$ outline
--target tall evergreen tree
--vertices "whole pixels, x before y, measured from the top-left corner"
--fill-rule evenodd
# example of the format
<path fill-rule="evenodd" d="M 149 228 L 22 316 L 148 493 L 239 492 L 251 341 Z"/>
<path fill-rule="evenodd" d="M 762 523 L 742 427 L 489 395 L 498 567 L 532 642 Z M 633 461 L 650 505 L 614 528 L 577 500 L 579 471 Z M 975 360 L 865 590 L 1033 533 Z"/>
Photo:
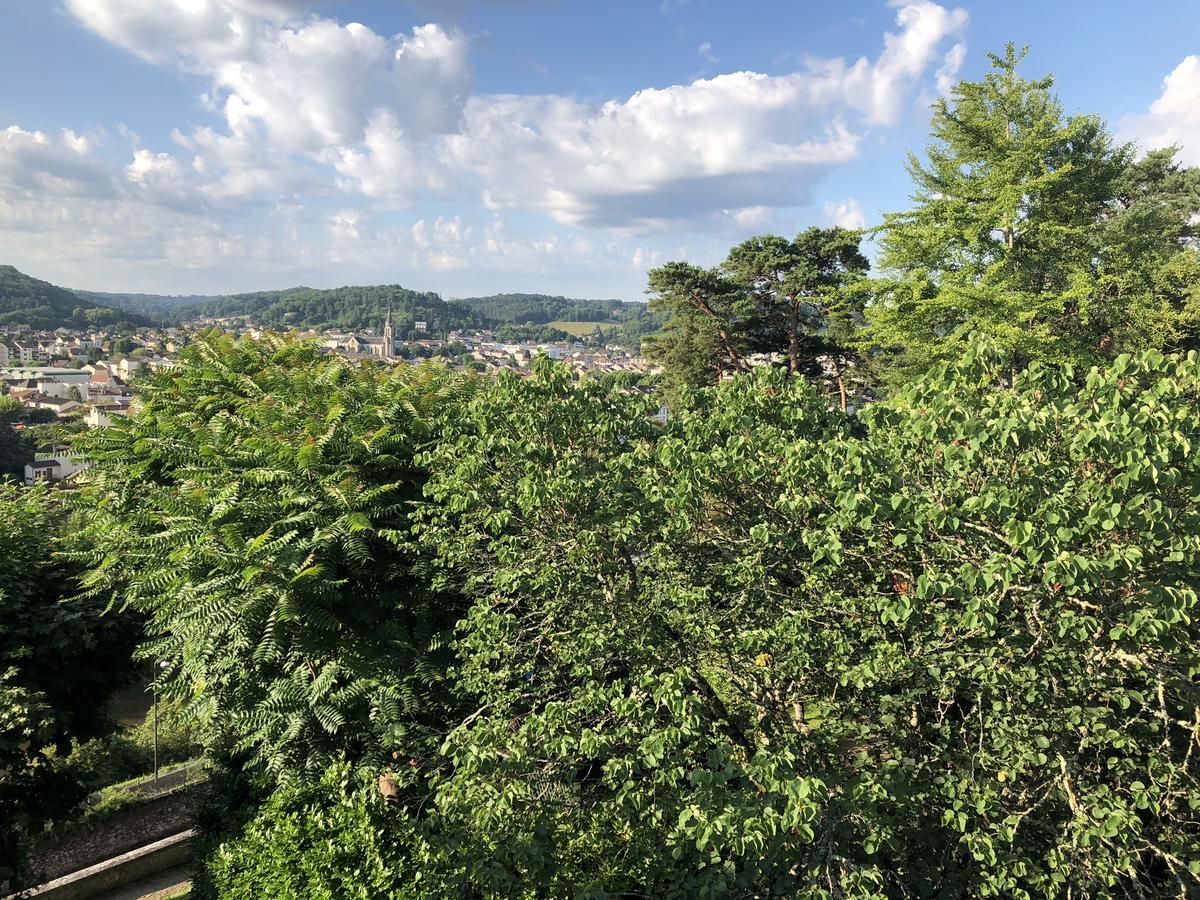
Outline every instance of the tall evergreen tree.
<path fill-rule="evenodd" d="M 744 288 L 717 269 L 705 269 L 686 262 L 674 261 L 649 271 L 650 310 L 667 315 L 667 322 L 662 331 L 644 340 L 647 355 L 663 367 L 674 384 L 697 386 L 714 383 L 723 373 L 748 370 L 745 355 L 753 349 L 752 338 L 758 313 L 753 301 Z"/>
<path fill-rule="evenodd" d="M 923 161 L 911 154 L 907 168 L 914 181 L 914 209 L 885 217 L 881 264 L 892 279 L 880 285 L 865 344 L 894 351 L 895 374 L 909 374 L 956 355 L 970 332 L 985 331 L 1018 367 L 1035 358 L 1087 364 L 1147 344 L 1147 325 L 1158 335 L 1185 330 L 1181 283 L 1191 280 L 1195 261 L 1182 227 L 1198 206 L 1190 175 L 1174 166 L 1168 151 L 1138 165 L 1132 146 L 1115 144 L 1099 117 L 1066 114 L 1052 91 L 1052 76 L 1029 81 L 1016 71 L 1026 53 L 1010 44 L 1002 56 L 990 55 L 992 69 L 981 81 L 963 81 L 932 107 L 932 142 Z"/>
<path fill-rule="evenodd" d="M 851 287 L 865 276 L 870 264 L 860 250 L 860 234 L 840 227 L 824 228 L 812 226 L 790 241 L 777 235 L 754 236 L 731 250 L 722 268 L 750 291 L 756 302 L 759 320 L 767 333 L 766 341 L 774 347 L 786 348 L 789 372 L 815 374 L 813 363 L 817 356 L 829 357 L 851 333 L 862 315 Z M 846 407 L 847 395 L 840 365 L 834 366 L 842 408 Z"/>
<path fill-rule="evenodd" d="M 698 386 L 715 382 L 724 374 L 748 370 L 747 355 L 756 352 L 784 352 L 790 373 L 815 375 L 824 371 L 814 363 L 844 345 L 862 315 L 854 286 L 861 281 L 870 265 L 859 249 L 860 234 L 846 229 L 810 227 L 791 240 L 774 234 L 754 237 L 733 248 L 720 268 L 706 270 L 685 262 L 671 262 L 648 273 L 652 308 L 669 316 L 665 329 L 647 342 L 649 355 L 663 366 L 671 383 Z M 839 364 L 836 377 L 844 408 L 847 396 Z"/>

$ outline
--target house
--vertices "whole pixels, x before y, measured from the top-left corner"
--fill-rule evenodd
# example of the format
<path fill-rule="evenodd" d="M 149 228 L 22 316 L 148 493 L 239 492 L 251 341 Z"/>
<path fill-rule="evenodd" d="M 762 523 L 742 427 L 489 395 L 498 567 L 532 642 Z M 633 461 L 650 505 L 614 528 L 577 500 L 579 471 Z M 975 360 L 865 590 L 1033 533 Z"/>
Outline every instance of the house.
<path fill-rule="evenodd" d="M 104 406 L 89 406 L 84 416 L 84 421 L 89 427 L 98 428 L 111 426 L 115 417 L 128 415 L 128 405 L 106 405 Z"/>
<path fill-rule="evenodd" d="M 71 415 L 76 412 L 83 409 L 83 404 L 75 400 L 49 396 L 39 391 L 33 391 L 21 398 L 27 407 L 53 410 L 59 418 Z"/>
<path fill-rule="evenodd" d="M 25 481 L 26 485 L 31 486 L 40 482 L 45 483 L 58 482 L 68 478 L 86 467 L 86 463 L 79 461 L 74 461 L 65 456 L 49 456 L 45 458 L 38 458 L 24 467 Z"/>
<path fill-rule="evenodd" d="M 28 342 L 18 341 L 13 343 L 11 347 L 12 355 L 18 362 L 24 365 L 34 364 L 39 359 L 37 346 Z"/>

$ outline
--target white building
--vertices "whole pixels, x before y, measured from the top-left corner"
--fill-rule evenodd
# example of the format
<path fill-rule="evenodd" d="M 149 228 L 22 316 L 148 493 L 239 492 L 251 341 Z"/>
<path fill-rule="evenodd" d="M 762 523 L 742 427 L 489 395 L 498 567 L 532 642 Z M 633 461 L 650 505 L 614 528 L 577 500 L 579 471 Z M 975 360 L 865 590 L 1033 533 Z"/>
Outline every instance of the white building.
<path fill-rule="evenodd" d="M 76 462 L 65 456 L 55 456 L 36 459 L 24 467 L 25 481 L 26 485 L 31 486 L 40 482 L 48 483 L 61 481 L 87 467 L 83 461 Z"/>

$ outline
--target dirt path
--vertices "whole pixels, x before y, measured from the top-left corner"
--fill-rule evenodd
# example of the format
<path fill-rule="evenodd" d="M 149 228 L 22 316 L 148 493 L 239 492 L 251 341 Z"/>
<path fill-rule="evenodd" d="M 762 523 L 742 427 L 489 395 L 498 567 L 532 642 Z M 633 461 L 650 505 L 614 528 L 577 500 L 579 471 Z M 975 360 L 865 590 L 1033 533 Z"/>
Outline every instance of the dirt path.
<path fill-rule="evenodd" d="M 179 896 L 190 884 L 190 868 L 186 865 L 165 871 L 101 895 L 96 900 L 165 900 Z"/>

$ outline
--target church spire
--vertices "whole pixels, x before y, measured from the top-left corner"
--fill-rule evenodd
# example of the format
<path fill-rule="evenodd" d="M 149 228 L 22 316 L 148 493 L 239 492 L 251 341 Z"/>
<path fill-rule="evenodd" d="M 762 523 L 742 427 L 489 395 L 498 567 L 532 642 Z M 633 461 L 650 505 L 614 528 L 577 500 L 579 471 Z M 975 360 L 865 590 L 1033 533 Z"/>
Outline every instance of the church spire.
<path fill-rule="evenodd" d="M 395 350 L 394 332 L 393 327 L 391 309 L 389 308 L 386 315 L 383 331 L 383 352 L 385 356 L 390 356 L 394 354 Z"/>

